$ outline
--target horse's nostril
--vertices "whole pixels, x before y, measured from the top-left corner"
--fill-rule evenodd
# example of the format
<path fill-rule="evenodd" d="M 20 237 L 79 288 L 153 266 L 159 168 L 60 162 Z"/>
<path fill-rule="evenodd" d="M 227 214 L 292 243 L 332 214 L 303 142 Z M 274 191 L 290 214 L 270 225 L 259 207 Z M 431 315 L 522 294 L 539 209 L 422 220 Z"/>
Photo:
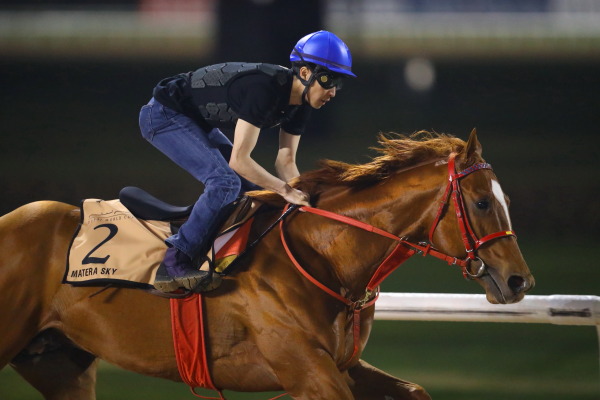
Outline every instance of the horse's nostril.
<path fill-rule="evenodd" d="M 523 277 L 515 275 L 512 275 L 508 280 L 508 285 L 513 292 L 517 294 L 528 290 L 529 288 L 529 283 Z"/>

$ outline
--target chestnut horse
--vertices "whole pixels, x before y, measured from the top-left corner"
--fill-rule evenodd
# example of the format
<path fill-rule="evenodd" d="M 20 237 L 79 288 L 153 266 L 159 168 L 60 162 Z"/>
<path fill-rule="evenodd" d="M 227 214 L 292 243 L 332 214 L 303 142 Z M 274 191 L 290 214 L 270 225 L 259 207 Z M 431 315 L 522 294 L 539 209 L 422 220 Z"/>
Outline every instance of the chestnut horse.
<path fill-rule="evenodd" d="M 473 131 L 467 143 L 451 136 L 429 134 L 424 137 L 380 136 L 380 154 L 367 164 L 353 165 L 326 160 L 321 169 L 303 174 L 294 185 L 310 193 L 314 207 L 350 218 L 345 222 L 305 212 L 294 211 L 281 227 L 276 227 L 246 256 L 235 274 L 226 278 L 218 289 L 205 295 L 209 365 L 213 381 L 217 388 L 238 391 L 286 391 L 292 398 L 305 400 L 394 399 L 430 399 L 423 387 L 390 376 L 360 359 L 373 321 L 374 307 L 364 306 L 365 290 L 378 267 L 399 245 L 433 254 L 463 266 L 463 272 L 483 286 L 491 303 L 518 303 L 534 282 L 511 230 L 506 199 L 492 170 L 481 158 L 481 147 Z M 117 366 L 149 376 L 181 381 L 172 342 L 169 300 L 136 289 L 110 288 L 94 295 L 99 290 L 61 284 L 68 246 L 79 221 L 79 207 L 45 200 L 28 204 L 0 218 L 0 369 L 8 363 L 47 399 L 94 399 L 97 359 L 101 359 Z M 281 207 L 257 216 L 252 235 L 260 234 L 281 215 Z M 254 193 L 264 201 L 278 202 L 277 197 L 267 193 Z M 449 180 L 449 157 L 459 173 Z M 291 256 L 285 250 L 279 230 L 283 230 Z M 298 272 L 296 262 L 313 280 Z M 348 221 L 360 221 L 361 227 L 349 226 Z"/>

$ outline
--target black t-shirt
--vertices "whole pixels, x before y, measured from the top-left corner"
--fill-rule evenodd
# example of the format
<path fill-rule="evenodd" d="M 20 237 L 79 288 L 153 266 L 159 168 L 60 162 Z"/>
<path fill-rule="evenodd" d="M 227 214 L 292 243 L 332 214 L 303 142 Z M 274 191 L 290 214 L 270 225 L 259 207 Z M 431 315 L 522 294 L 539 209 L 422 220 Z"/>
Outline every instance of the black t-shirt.
<path fill-rule="evenodd" d="M 234 128 L 238 117 L 260 128 L 268 128 L 279 125 L 288 133 L 296 135 L 303 135 L 310 112 L 310 106 L 306 105 L 293 106 L 289 105 L 293 76 L 290 69 L 270 64 L 238 63 L 226 63 L 204 67 L 190 73 L 182 74 L 162 80 L 154 89 L 153 94 L 156 100 L 162 104 L 194 119 L 203 127 Z"/>

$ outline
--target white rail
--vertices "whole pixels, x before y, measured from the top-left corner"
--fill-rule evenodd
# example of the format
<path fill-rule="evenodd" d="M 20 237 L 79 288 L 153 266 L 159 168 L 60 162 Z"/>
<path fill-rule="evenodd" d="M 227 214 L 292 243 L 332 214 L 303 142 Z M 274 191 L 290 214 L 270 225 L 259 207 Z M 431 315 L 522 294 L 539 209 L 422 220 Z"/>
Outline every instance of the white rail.
<path fill-rule="evenodd" d="M 600 350 L 600 296 L 584 295 L 551 295 L 547 296 L 533 295 L 526 296 L 524 300 L 516 304 L 504 305 L 496 305 L 488 303 L 484 295 L 459 294 L 417 293 L 381 293 L 376 305 L 375 318 L 379 320 L 445 321 L 509 322 L 526 323 L 542 323 L 564 325 L 585 325 L 596 326 Z"/>
<path fill-rule="evenodd" d="M 376 318 L 383 320 L 457 321 L 502 322 L 542 323 L 565 325 L 600 325 L 600 296 L 564 295 L 537 296 L 533 295 L 526 296 L 524 300 L 516 304 L 504 305 L 496 305 L 488 303 L 484 295 L 461 294 L 414 293 L 381 293 L 380 297 L 376 304 Z"/>

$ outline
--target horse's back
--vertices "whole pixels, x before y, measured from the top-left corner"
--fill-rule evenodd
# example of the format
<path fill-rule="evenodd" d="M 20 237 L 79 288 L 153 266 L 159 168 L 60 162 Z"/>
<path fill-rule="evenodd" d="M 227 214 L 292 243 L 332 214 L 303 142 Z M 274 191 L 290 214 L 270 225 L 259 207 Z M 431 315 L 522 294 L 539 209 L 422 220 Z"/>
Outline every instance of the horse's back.
<path fill-rule="evenodd" d="M 60 289 L 68 245 L 79 220 L 79 208 L 67 204 L 49 201 L 42 201 L 25 205 L 5 215 L 0 218 L 0 293 L 0 335 L 7 346 L 0 349 L 0 368 L 25 344 L 36 334 L 44 319 L 49 318 L 52 297 Z"/>
<path fill-rule="evenodd" d="M 4 235 L 6 231 L 11 229 L 32 227 L 35 225 L 34 230 L 39 224 L 43 225 L 50 224 L 55 224 L 65 222 L 70 225 L 66 228 L 76 225 L 79 220 L 79 207 L 56 201 L 38 201 L 26 204 L 0 217 L 0 234 Z M 5 240 L 1 236 L 0 240 Z"/>
<path fill-rule="evenodd" d="M 0 249 L 3 256 L 0 262 L 0 287 L 6 284 L 6 279 L 13 279 L 18 278 L 30 281 L 50 280 L 55 281 L 55 275 L 47 274 L 61 274 L 63 270 L 67 248 L 79 221 L 79 208 L 68 204 L 51 201 L 39 201 L 22 206 L 0 218 Z M 59 278 L 57 282 L 53 282 L 57 287 L 60 282 Z"/>
<path fill-rule="evenodd" d="M 52 283 L 56 289 L 61 281 L 68 246 L 79 221 L 79 208 L 68 204 L 50 201 L 41 201 L 27 204 L 5 215 L 0 218 L 0 249 L 3 256 L 0 262 L 0 289 L 5 290 L 3 286 L 17 280 L 24 280 L 31 283 Z"/>

